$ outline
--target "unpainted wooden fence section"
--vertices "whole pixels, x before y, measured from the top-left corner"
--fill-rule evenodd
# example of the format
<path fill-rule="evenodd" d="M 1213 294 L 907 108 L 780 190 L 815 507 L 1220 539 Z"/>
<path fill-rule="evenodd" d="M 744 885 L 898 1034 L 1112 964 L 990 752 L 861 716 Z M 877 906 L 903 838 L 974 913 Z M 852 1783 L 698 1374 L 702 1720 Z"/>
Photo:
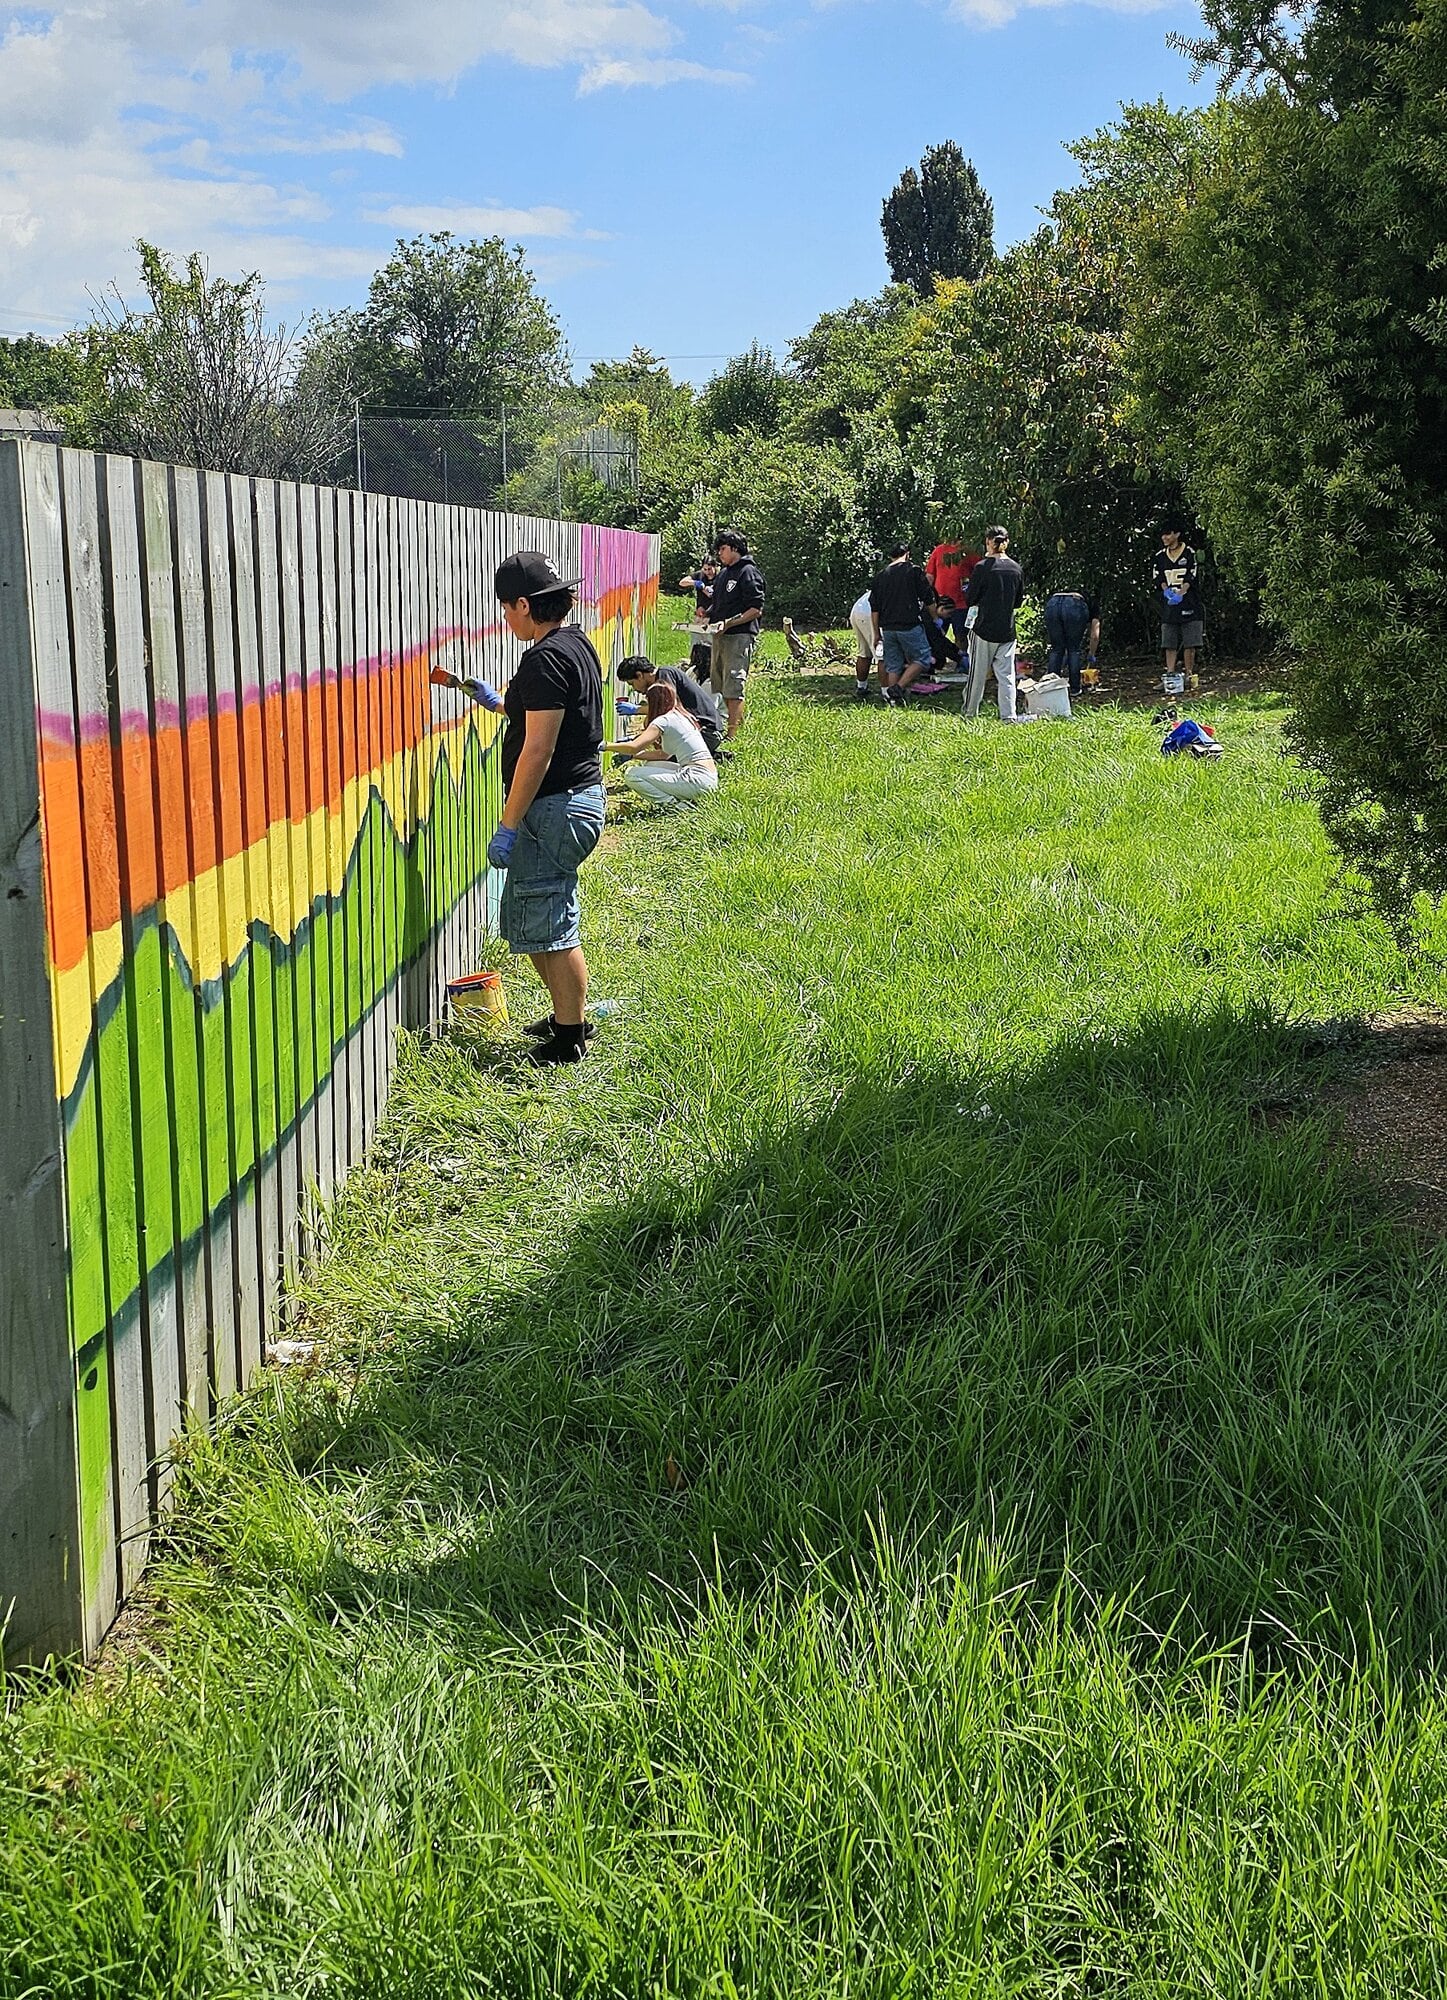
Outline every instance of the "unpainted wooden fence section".
<path fill-rule="evenodd" d="M 494 567 L 513 548 L 541 548 L 582 584 L 579 616 L 608 664 L 639 645 L 657 589 L 658 542 L 643 535 L 148 464 L 27 443 L 0 443 L 0 1619 L 8 1615 L 7 1660 L 90 1652 L 138 1576 L 166 1490 L 169 1443 L 255 1376 L 312 1199 L 326 1199 L 366 1147 L 386 1102 L 399 1027 L 437 1020 L 448 981 L 469 969 L 489 910 L 485 845 L 500 802 L 493 719 L 428 676 L 438 664 L 504 681 L 516 656 L 491 590 Z"/>

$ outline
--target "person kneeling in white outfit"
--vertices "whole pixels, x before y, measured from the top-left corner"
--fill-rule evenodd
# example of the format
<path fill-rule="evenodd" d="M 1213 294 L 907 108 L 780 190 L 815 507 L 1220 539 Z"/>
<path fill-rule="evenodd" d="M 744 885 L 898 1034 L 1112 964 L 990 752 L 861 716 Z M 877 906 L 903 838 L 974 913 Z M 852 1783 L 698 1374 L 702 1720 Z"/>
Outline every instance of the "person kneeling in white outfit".
<path fill-rule="evenodd" d="M 675 689 L 666 683 L 656 682 L 647 690 L 647 723 L 637 738 L 605 746 L 625 766 L 622 778 L 631 791 L 652 802 L 685 804 L 718 789 L 718 769 L 695 723 L 679 703 Z"/>

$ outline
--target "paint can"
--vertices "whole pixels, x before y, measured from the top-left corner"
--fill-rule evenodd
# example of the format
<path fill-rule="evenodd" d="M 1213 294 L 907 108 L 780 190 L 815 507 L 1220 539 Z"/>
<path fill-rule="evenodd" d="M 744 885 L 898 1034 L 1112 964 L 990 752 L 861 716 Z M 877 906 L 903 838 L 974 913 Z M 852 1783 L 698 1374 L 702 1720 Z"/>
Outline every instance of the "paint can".
<path fill-rule="evenodd" d="M 509 1020 L 501 973 L 493 970 L 477 973 L 449 983 L 447 993 L 450 1013 L 455 1021 L 496 1033 L 507 1029 Z"/>
<path fill-rule="evenodd" d="M 1166 695 L 1181 694 L 1185 692 L 1186 676 L 1180 671 L 1163 673 L 1162 680 L 1163 691 Z"/>

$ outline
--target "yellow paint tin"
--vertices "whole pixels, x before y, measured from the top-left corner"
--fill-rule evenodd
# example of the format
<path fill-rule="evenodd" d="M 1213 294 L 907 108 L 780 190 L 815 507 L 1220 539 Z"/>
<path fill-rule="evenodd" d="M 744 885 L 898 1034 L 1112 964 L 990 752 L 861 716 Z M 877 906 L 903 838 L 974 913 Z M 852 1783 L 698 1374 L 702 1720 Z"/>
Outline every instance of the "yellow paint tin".
<path fill-rule="evenodd" d="M 450 983 L 447 989 L 449 1008 L 454 1020 L 467 1025 L 482 1027 L 498 1032 L 507 1028 L 509 1020 L 501 973 L 495 970 L 476 973 Z"/>

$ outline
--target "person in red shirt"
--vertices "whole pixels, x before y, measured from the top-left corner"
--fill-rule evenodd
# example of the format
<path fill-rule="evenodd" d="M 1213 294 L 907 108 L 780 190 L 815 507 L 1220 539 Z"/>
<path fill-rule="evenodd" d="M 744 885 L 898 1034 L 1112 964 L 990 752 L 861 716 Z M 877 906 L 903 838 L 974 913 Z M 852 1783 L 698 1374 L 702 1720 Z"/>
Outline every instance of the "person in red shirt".
<path fill-rule="evenodd" d="M 946 542 L 937 545 L 931 552 L 924 566 L 938 601 L 940 621 L 945 630 L 952 633 L 956 640 L 962 640 L 966 598 L 971 574 L 981 558 L 979 553 L 965 550 L 960 542 Z"/>

